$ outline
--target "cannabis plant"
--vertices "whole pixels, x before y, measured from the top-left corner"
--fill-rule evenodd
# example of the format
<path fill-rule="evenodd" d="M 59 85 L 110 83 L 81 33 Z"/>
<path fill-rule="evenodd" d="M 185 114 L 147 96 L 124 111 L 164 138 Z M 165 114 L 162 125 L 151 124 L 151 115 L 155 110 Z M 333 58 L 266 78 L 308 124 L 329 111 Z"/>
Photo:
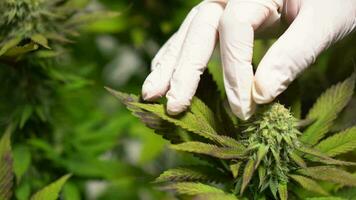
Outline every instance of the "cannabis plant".
<path fill-rule="evenodd" d="M 191 196 L 197 199 L 276 199 L 282 200 L 300 198 L 298 192 L 301 188 L 310 192 L 310 196 L 330 196 L 330 190 L 325 186 L 325 182 L 330 182 L 334 189 L 350 186 L 356 186 L 356 176 L 347 171 L 347 167 L 355 165 L 356 163 L 340 160 L 335 157 L 356 149 L 356 126 L 335 134 L 330 131 L 336 118 L 349 101 L 354 91 L 355 79 L 355 74 L 343 82 L 332 87 L 322 94 L 310 110 L 304 120 L 296 119 L 289 109 L 278 103 L 274 103 L 260 107 L 252 119 L 245 121 L 239 121 L 231 117 L 229 110 L 225 109 L 223 102 L 211 76 L 205 72 L 197 93 L 192 102 L 190 110 L 177 117 L 166 114 L 164 104 L 156 103 L 145 103 L 138 96 L 126 94 L 109 89 L 130 111 L 149 127 L 172 143 L 171 148 L 180 151 L 195 155 L 203 162 L 198 165 L 189 165 L 167 170 L 154 181 L 164 189 L 176 191 L 181 196 Z"/>
<path fill-rule="evenodd" d="M 14 178 L 14 173 L 17 173 L 19 170 L 19 168 L 15 169 L 13 162 L 13 152 L 11 148 L 11 132 L 13 131 L 13 127 L 9 126 L 5 132 L 0 140 L 0 200 L 10 200 L 13 194 L 14 188 L 13 180 Z M 58 199 L 59 193 L 61 189 L 65 183 L 70 177 L 70 175 L 65 175 L 56 181 L 45 187 L 39 191 L 32 195 L 31 200 L 54 200 Z"/>
<path fill-rule="evenodd" d="M 103 12 L 89 12 L 79 11 L 74 5 L 74 1 L 70 0 L 2 0 L 0 3 L 0 56 L 17 56 L 37 49 L 41 46 L 50 50 L 49 40 L 59 43 L 64 42 L 70 42 L 69 36 L 75 36 L 79 34 L 77 31 L 79 26 L 86 22 L 100 18 L 117 15 L 115 13 Z"/>

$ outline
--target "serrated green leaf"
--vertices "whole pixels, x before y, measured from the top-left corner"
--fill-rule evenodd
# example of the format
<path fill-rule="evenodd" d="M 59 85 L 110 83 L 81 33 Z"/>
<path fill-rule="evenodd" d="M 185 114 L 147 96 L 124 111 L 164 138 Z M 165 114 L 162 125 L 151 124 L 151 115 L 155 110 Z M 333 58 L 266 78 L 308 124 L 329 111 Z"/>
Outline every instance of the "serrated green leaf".
<path fill-rule="evenodd" d="M 356 165 L 356 163 L 353 162 L 343 161 L 335 159 L 329 157 L 317 150 L 312 148 L 305 147 L 301 147 L 297 149 L 303 153 L 310 154 L 305 157 L 310 160 L 319 162 L 327 164 L 336 165 Z"/>
<path fill-rule="evenodd" d="M 254 165 L 255 167 L 255 161 L 252 159 L 250 159 L 247 163 L 244 169 L 242 183 L 240 194 L 244 194 L 243 193 L 250 182 L 255 170 Z"/>
<path fill-rule="evenodd" d="M 222 159 L 229 159 L 240 158 L 244 156 L 245 154 L 245 150 L 244 148 L 224 147 L 219 147 L 215 145 L 208 144 L 200 142 L 187 142 L 179 144 L 171 145 L 171 148 L 178 151 L 183 151 L 193 153 L 208 155 L 214 157 Z"/>
<path fill-rule="evenodd" d="M 303 168 L 307 167 L 307 166 L 304 160 L 295 152 L 289 152 L 289 156 L 299 167 Z"/>
<path fill-rule="evenodd" d="M 228 136 L 233 137 L 235 136 L 235 129 L 234 124 L 232 120 L 228 114 L 223 106 L 221 93 L 218 88 L 217 83 L 214 79 L 213 75 L 211 74 L 210 69 L 205 71 L 201 77 L 196 94 L 196 98 L 197 97 L 204 102 L 204 104 L 208 106 L 214 113 L 215 120 L 217 125 L 215 129 L 219 134 Z"/>
<path fill-rule="evenodd" d="M 298 175 L 290 175 L 290 177 L 306 190 L 317 193 L 323 195 L 328 195 L 328 194 L 317 182 L 312 179 L 308 178 L 304 176 Z"/>
<path fill-rule="evenodd" d="M 269 188 L 275 199 L 277 199 L 277 194 L 279 185 L 277 180 L 275 179 L 273 179 L 269 181 Z"/>
<path fill-rule="evenodd" d="M 200 166 L 179 167 L 181 168 L 170 169 L 162 173 L 162 174 L 154 181 L 158 183 L 172 181 L 193 181 L 214 182 L 221 182 L 226 181 L 226 175 L 221 172 L 218 170 L 211 167 L 199 165 Z"/>
<path fill-rule="evenodd" d="M 320 139 L 322 139 L 332 126 L 334 121 L 342 110 L 347 104 L 352 97 L 355 85 L 355 72 L 351 77 L 340 83 L 332 87 L 322 94 L 314 105 L 309 112 L 307 116 L 308 119 L 314 119 L 316 120 L 311 126 L 306 129 L 301 137 L 301 141 L 311 145 L 315 145 Z"/>
<path fill-rule="evenodd" d="M 50 47 L 48 45 L 48 39 L 43 35 L 39 34 L 35 34 L 30 37 L 32 41 L 48 49 L 50 49 Z"/>
<path fill-rule="evenodd" d="M 280 183 L 278 186 L 278 190 L 279 196 L 281 200 L 287 200 L 288 198 L 288 194 L 287 183 Z"/>
<path fill-rule="evenodd" d="M 257 169 L 261 161 L 266 155 L 268 153 L 269 147 L 263 144 L 261 144 L 258 149 L 257 154 L 257 159 L 255 163 L 255 169 Z"/>
<path fill-rule="evenodd" d="M 265 184 L 266 176 L 266 168 L 262 165 L 259 167 L 258 168 L 259 183 L 259 187 L 262 188 L 263 188 L 263 187 L 266 183 Z"/>
<path fill-rule="evenodd" d="M 0 199 L 3 200 L 7 200 L 11 199 L 12 195 L 13 179 L 13 159 L 12 154 L 10 137 L 11 137 L 12 126 L 9 126 L 3 135 L 0 141 Z"/>
<path fill-rule="evenodd" d="M 195 196 L 195 195 L 214 194 L 224 194 L 226 193 L 222 190 L 218 188 L 208 185 L 197 182 L 181 182 L 179 183 L 175 183 L 165 186 L 164 189 L 170 190 L 174 190 L 178 193 L 181 194 Z"/>
<path fill-rule="evenodd" d="M 203 119 L 215 130 L 218 130 L 218 126 L 219 126 L 218 122 L 215 120 L 215 116 L 212 110 L 206 105 L 205 105 L 203 101 L 196 97 L 193 97 L 192 103 L 190 109 L 190 110 L 195 116 L 195 117 Z"/>
<path fill-rule="evenodd" d="M 298 172 L 306 176 L 312 177 L 312 178 L 320 180 L 332 182 L 337 183 L 348 186 L 356 186 L 356 177 L 352 174 L 343 170 L 334 167 L 326 166 L 317 166 L 315 167 L 310 167 L 298 170 Z"/>
<path fill-rule="evenodd" d="M 346 130 L 332 136 L 322 141 L 314 147 L 326 155 L 333 157 L 338 155 L 352 151 L 356 148 L 356 127 L 352 127 L 352 128 Z"/>
<path fill-rule="evenodd" d="M 242 146 L 240 143 L 233 139 L 226 136 L 222 136 L 217 133 L 209 124 L 204 118 L 197 116 L 190 112 L 183 113 L 183 116 L 178 117 L 174 117 L 170 116 L 166 113 L 164 105 L 156 104 L 131 103 L 129 104 L 150 112 L 165 120 L 178 126 L 186 130 L 216 142 L 223 145 L 237 147 Z"/>
<path fill-rule="evenodd" d="M 180 136 L 183 132 L 181 130 L 177 129 L 175 125 L 169 122 L 162 119 L 156 115 L 142 109 L 136 106 L 132 105 L 132 103 L 135 103 L 140 102 L 140 98 L 138 96 L 130 94 L 126 94 L 109 88 L 105 88 L 114 96 L 127 107 L 128 111 L 129 110 L 137 117 L 148 127 L 155 130 L 155 133 L 162 136 L 169 141 L 174 144 L 177 143 L 182 142 L 182 140 Z"/>
<path fill-rule="evenodd" d="M 59 194 L 62 188 L 65 183 L 70 177 L 72 175 L 65 175 L 56 181 L 45 187 L 39 191 L 34 194 L 31 198 L 31 200 L 57 200 L 59 196 Z"/>

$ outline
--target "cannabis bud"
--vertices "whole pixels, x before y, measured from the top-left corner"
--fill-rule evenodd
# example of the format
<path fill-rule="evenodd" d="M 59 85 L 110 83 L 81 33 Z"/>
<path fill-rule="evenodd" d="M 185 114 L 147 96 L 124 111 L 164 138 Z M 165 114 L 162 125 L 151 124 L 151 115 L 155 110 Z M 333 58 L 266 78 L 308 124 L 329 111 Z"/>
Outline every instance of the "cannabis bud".
<path fill-rule="evenodd" d="M 258 168 L 258 172 L 260 179 L 257 186 L 262 191 L 269 187 L 274 194 L 276 194 L 278 185 L 282 185 L 288 183 L 288 174 L 289 170 L 294 168 L 297 166 L 294 161 L 290 157 L 300 145 L 298 138 L 300 133 L 296 127 L 297 120 L 291 115 L 290 111 L 280 104 L 277 103 L 261 108 L 251 120 L 243 125 L 247 127 L 243 132 L 245 138 L 244 145 L 251 149 L 249 156 L 254 164 L 254 168 Z M 245 188 L 242 188 L 242 193 Z"/>

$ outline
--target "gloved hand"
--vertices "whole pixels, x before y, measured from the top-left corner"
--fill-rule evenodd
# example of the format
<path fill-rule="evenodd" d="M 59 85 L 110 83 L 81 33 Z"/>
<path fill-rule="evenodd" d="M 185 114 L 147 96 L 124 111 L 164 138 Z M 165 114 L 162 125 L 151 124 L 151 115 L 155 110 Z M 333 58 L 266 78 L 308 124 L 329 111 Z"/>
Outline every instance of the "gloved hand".
<path fill-rule="evenodd" d="M 168 98 L 167 112 L 172 115 L 178 114 L 187 109 L 196 91 L 200 78 L 207 65 L 219 36 L 220 39 L 224 77 L 224 82 L 228 99 L 233 112 L 241 119 L 247 119 L 254 113 L 255 103 L 261 104 L 270 102 L 288 87 L 287 86 L 306 68 L 315 61 L 316 57 L 325 49 L 352 32 L 356 26 L 356 0 L 209 0 L 205 0 L 190 12 L 180 28 L 160 50 L 152 62 L 152 72 L 147 78 L 143 86 L 142 92 L 144 100 L 153 100 L 164 95 Z M 291 24 L 288 28 L 269 50 L 260 63 L 254 77 L 251 62 L 252 61 L 254 33 L 281 23 L 282 20 Z"/>

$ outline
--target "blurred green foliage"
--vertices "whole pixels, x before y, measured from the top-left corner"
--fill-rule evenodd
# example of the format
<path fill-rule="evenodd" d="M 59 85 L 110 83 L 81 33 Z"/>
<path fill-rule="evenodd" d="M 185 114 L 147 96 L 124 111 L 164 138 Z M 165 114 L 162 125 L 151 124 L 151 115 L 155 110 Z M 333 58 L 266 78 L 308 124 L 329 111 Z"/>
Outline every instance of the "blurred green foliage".
<path fill-rule="evenodd" d="M 164 140 L 142 125 L 120 105 L 104 89 L 104 85 L 132 93 L 139 93 L 142 82 L 149 72 L 150 61 L 161 45 L 173 34 L 189 11 L 198 1 L 172 0 L 168 1 L 160 0 L 99 0 L 95 1 L 83 0 L 61 0 L 51 1 L 51 7 L 40 7 L 51 10 L 44 14 L 49 15 L 40 27 L 33 23 L 38 18 L 25 14 L 29 9 L 15 15 L 30 25 L 30 32 L 28 26 L 3 20 L 5 16 L 12 16 L 11 11 L 5 7 L 4 2 L 16 3 L 47 2 L 43 0 L 4 0 L 0 4 L 1 27 L 8 27 L 0 29 L 0 49 L 7 52 L 0 57 L 0 129 L 4 131 L 8 124 L 15 124 L 17 129 L 12 132 L 12 146 L 14 159 L 15 183 L 16 189 L 12 199 L 28 200 L 29 195 L 65 174 L 73 174 L 65 185 L 62 193 L 63 199 L 75 200 L 80 199 L 172 199 L 172 195 L 158 191 L 150 183 L 160 172 L 182 162 L 194 162 L 194 158 L 178 155 L 166 150 Z M 354 67 L 353 59 L 356 59 L 355 36 L 348 38 L 323 54 L 311 68 L 298 79 L 280 99 L 283 104 L 294 106 L 301 105 L 300 100 L 307 107 L 302 110 L 308 110 L 312 103 L 326 88 L 348 76 Z M 353 101 L 334 130 L 339 130 L 356 123 L 355 116 L 356 100 Z M 53 20 L 53 5 L 61 7 L 65 5 L 71 8 L 62 10 L 67 17 L 64 21 L 79 17 L 76 25 L 68 28 L 62 18 Z M 254 64 L 257 65 L 263 54 L 273 41 L 256 40 Z M 210 67 L 219 83 L 219 88 L 223 90 L 218 53 L 214 55 Z M 54 31 L 56 37 L 50 37 L 49 30 Z M 98 10 L 97 15 L 84 15 Z M 112 16 L 111 12 L 118 12 L 120 16 Z"/>

